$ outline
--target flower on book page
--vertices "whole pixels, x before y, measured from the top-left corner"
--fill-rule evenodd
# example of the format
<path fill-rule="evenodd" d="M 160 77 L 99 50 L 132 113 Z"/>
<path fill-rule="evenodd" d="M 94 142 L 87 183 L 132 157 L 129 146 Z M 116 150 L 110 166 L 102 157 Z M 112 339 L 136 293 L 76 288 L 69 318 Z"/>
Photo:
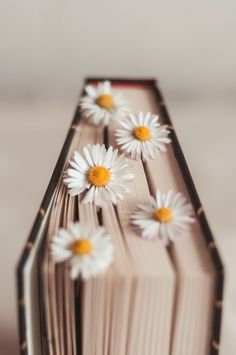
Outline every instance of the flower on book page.
<path fill-rule="evenodd" d="M 152 196 L 150 204 L 138 205 L 138 210 L 131 216 L 132 224 L 140 229 L 142 238 L 151 240 L 159 237 L 165 245 L 168 245 L 170 241 L 174 241 L 176 237 L 180 236 L 183 231 L 189 228 L 189 225 L 195 221 L 192 207 L 183 194 L 179 192 L 175 194 L 171 189 L 165 194 L 157 191 L 155 200 Z"/>
<path fill-rule="evenodd" d="M 106 270 L 113 260 L 113 246 L 110 237 L 107 235 L 104 227 L 98 227 L 93 232 L 88 225 L 84 226 L 77 222 L 70 224 L 68 229 L 59 229 L 58 233 L 53 238 L 50 246 L 53 258 L 56 264 L 68 260 L 71 268 L 71 278 L 75 279 L 80 275 L 84 280 L 99 274 Z"/>
<path fill-rule="evenodd" d="M 71 167 L 67 170 L 64 182 L 70 190 L 70 195 L 75 196 L 84 193 L 85 195 L 83 199 L 83 203 L 95 203 L 95 205 L 100 206 L 105 202 L 110 202 L 117 204 L 118 200 L 123 199 L 123 194 L 129 192 L 129 188 L 127 186 L 127 182 L 133 179 L 134 175 L 130 169 L 128 160 L 122 155 L 118 155 L 118 150 L 111 147 L 107 150 L 104 145 L 97 144 L 95 145 L 87 145 L 83 150 L 83 155 L 76 151 L 74 154 L 74 160 L 69 162 Z"/>
<path fill-rule="evenodd" d="M 106 125 L 110 124 L 111 119 L 115 120 L 119 120 L 123 118 L 129 111 L 126 105 L 126 102 L 123 97 L 120 93 L 116 93 L 112 90 L 110 81 L 105 81 L 98 84 L 97 88 L 91 85 L 88 85 L 85 87 L 86 95 L 80 99 L 80 107 L 83 115 L 92 123 L 96 125 L 103 123 Z"/>
<path fill-rule="evenodd" d="M 117 144 L 120 145 L 120 149 L 123 151 L 133 159 L 139 160 L 141 157 L 143 161 L 149 159 L 154 159 L 158 152 L 166 152 L 166 145 L 172 141 L 168 137 L 169 132 L 165 125 L 160 125 L 158 116 L 154 115 L 149 112 L 145 114 L 143 112 L 139 112 L 137 115 L 130 113 L 129 116 L 120 121 L 121 128 L 116 130 Z"/>

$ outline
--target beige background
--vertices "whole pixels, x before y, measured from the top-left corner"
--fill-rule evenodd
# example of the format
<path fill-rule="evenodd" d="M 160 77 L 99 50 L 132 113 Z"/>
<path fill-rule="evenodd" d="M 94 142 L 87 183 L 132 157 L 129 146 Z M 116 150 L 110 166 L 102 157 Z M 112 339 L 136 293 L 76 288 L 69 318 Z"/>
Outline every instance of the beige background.
<path fill-rule="evenodd" d="M 94 1 L 38 0 L 21 2 L 12 0 L 6 2 L 0 1 L 0 218 L 1 222 L 0 253 L 0 273 L 1 281 L 0 304 L 0 355 L 16 354 L 17 344 L 17 333 L 15 295 L 15 266 L 39 206 L 55 164 L 72 116 L 83 77 L 87 75 L 98 75 L 156 77 L 160 79 L 181 144 L 224 260 L 227 272 L 224 317 L 221 350 L 222 355 L 236 354 L 236 271 L 235 251 L 236 247 L 235 231 L 236 223 L 235 181 L 236 169 L 235 155 L 236 147 L 236 77 L 235 73 L 236 51 L 235 42 L 236 26 L 235 22 L 236 4 L 233 0 L 217 1 L 137 1 Z"/>

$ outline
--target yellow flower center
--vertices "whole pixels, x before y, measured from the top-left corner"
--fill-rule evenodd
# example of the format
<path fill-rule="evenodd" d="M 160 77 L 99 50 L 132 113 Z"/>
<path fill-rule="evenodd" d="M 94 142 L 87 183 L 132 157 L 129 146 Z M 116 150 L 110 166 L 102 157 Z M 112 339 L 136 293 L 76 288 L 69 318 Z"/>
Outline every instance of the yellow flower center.
<path fill-rule="evenodd" d="M 171 209 L 169 208 L 157 208 L 154 213 L 154 219 L 158 221 L 159 222 L 163 223 L 167 223 L 171 221 L 173 217 L 173 213 Z"/>
<path fill-rule="evenodd" d="M 141 141 L 144 141 L 150 139 L 151 135 L 150 129 L 147 127 L 143 126 L 139 126 L 134 129 L 133 134 L 135 138 Z"/>
<path fill-rule="evenodd" d="M 104 94 L 97 97 L 96 102 L 99 106 L 103 108 L 108 110 L 114 108 L 115 104 L 114 100 L 112 96 L 108 94 Z"/>
<path fill-rule="evenodd" d="M 102 166 L 94 166 L 96 167 L 91 167 L 88 172 L 87 177 L 90 183 L 95 186 L 99 187 L 107 185 L 110 180 L 111 173 L 106 167 Z"/>
<path fill-rule="evenodd" d="M 77 240 L 72 244 L 71 248 L 74 254 L 81 256 L 87 254 L 91 252 L 93 248 L 92 244 L 89 239 L 79 239 L 81 240 Z"/>

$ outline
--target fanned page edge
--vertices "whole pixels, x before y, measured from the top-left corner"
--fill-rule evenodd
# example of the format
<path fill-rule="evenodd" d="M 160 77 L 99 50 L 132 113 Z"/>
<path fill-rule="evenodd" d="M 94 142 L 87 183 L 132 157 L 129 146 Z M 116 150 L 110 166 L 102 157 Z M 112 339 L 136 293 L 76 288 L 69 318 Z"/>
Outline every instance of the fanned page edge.
<path fill-rule="evenodd" d="M 215 270 L 204 241 L 202 231 L 200 230 L 198 220 L 196 222 L 190 230 L 183 235 L 176 239 L 171 248 L 171 257 L 176 268 L 178 284 L 175 305 L 177 314 L 174 318 L 172 331 L 173 341 L 171 354 L 198 354 L 198 350 L 201 354 L 208 354 L 211 334 L 211 315 L 213 308 L 213 298 L 215 283 Z M 166 152 L 158 155 L 154 160 L 149 160 L 144 163 L 145 169 L 153 197 L 157 189 L 166 192 L 170 189 L 182 192 L 189 200 L 188 193 L 186 188 L 174 154 L 172 144 L 169 144 Z M 152 91 L 140 89 L 127 89 L 125 92 L 127 97 L 132 101 L 132 105 L 137 111 L 142 107 L 143 112 L 151 112 L 159 115 L 161 124 L 164 123 Z M 201 306 L 205 305 L 205 312 L 201 313 L 195 314 L 193 304 Z M 200 282 L 203 284 L 197 294 L 197 288 L 191 297 L 189 292 L 192 290 L 192 286 L 200 286 Z M 185 315 L 188 315 L 189 325 L 186 334 L 182 331 L 188 319 L 184 319 Z M 190 329 L 195 329 L 191 336 L 187 337 Z M 186 309 L 187 301 L 191 301 L 190 308 Z M 204 290 L 205 295 L 202 300 L 202 290 Z M 182 298 L 189 293 L 188 299 Z M 202 326 L 197 327 L 201 322 Z M 201 320 L 201 316 L 206 318 Z M 195 285 L 193 282 L 195 278 Z"/>

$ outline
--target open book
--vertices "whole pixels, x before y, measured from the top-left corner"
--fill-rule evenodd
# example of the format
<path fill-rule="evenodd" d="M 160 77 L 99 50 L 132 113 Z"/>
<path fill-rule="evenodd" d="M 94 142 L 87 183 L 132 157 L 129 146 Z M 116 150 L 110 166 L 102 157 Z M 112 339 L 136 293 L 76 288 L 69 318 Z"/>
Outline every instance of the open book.
<path fill-rule="evenodd" d="M 127 121 L 129 114 L 123 111 L 117 111 L 116 119 L 97 113 L 89 100 L 82 100 L 77 110 L 50 183 L 18 266 L 18 290 L 20 338 L 20 349 L 23 354 L 46 355 L 199 355 L 217 354 L 219 350 L 219 344 L 223 286 L 223 268 L 202 207 L 198 197 L 162 97 L 153 80 L 111 80 L 112 93 L 120 100 L 120 92 L 135 114 Z M 141 120 L 140 129 L 136 131 L 136 140 L 143 142 L 150 132 L 143 128 L 149 121 L 155 129 L 162 129 L 160 139 L 153 148 L 148 146 L 141 152 L 141 148 L 125 138 L 133 119 Z M 164 201 L 163 208 L 155 208 L 155 221 L 149 226 L 147 219 L 142 220 L 142 216 L 153 207 L 155 197 L 159 202 Z M 91 168 L 85 175 L 86 184 L 81 188 L 81 174 L 92 157 L 91 167 L 99 166 L 99 173 Z M 62 241 L 82 229 L 82 238 L 68 245 Z M 101 79 L 92 79 L 87 81 L 90 85 L 89 93 L 92 98 Z M 171 224 L 165 223 L 175 218 L 175 211 L 168 207 L 172 198 L 175 203 L 179 220 Z M 95 102 L 102 107 L 113 105 L 107 92 L 102 99 L 107 102 Z M 98 244 L 97 253 L 88 258 L 93 242 L 99 243 L 100 238 L 102 244 Z M 114 183 L 110 189 L 101 189 L 109 180 Z M 84 238 L 90 233 L 96 236 L 90 241 Z M 121 127 L 119 120 L 119 113 L 125 117 L 120 120 L 126 123 Z M 103 166 L 107 167 L 109 162 L 112 167 L 108 172 Z M 105 156 L 104 160 L 100 159 L 99 151 Z M 187 221 L 191 222 L 188 228 L 184 228 Z M 141 111 L 151 114 L 137 114 Z M 102 258 L 98 258 L 102 248 Z M 60 251 L 66 246 L 67 250 Z"/>

